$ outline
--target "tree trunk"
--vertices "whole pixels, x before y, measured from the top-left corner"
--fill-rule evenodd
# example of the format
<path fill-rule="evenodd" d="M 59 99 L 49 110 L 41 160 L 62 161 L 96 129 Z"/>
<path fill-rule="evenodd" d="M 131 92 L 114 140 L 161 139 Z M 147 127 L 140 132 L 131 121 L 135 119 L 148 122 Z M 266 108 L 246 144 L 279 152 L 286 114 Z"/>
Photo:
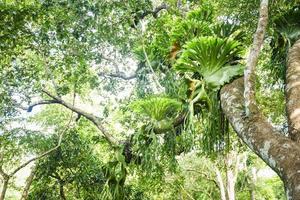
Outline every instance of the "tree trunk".
<path fill-rule="evenodd" d="M 229 151 L 225 158 L 226 174 L 226 183 L 227 194 L 228 200 L 235 200 L 235 185 L 238 173 L 238 168 L 240 160 L 240 158 L 238 152 L 234 151 L 231 151 L 230 153 Z"/>
<path fill-rule="evenodd" d="M 233 170 L 229 169 L 228 168 L 226 172 L 227 180 L 227 190 L 228 200 L 235 200 L 235 186 L 234 175 Z"/>
<path fill-rule="evenodd" d="M 9 178 L 3 178 L 3 184 L 1 193 L 0 198 L 0 200 L 4 200 L 8 186 Z"/>
<path fill-rule="evenodd" d="M 62 200 L 66 200 L 66 198 L 64 190 L 64 183 L 61 181 L 59 181 L 60 195 L 60 196 Z"/>
<path fill-rule="evenodd" d="M 21 200 L 26 200 L 28 197 L 29 192 L 30 188 L 31 185 L 33 180 L 36 173 L 37 168 L 38 167 L 34 166 L 31 171 L 31 172 L 26 181 L 26 184 L 21 197 Z"/>
<path fill-rule="evenodd" d="M 252 168 L 251 169 L 251 175 L 250 190 L 250 198 L 251 200 L 255 200 L 255 191 L 257 176 L 257 171 L 255 167 L 254 167 Z"/>
<path fill-rule="evenodd" d="M 226 200 L 226 195 L 225 188 L 221 173 L 219 169 L 215 166 L 214 168 L 216 175 L 218 186 L 220 190 L 220 192 L 221 200 Z"/>
<path fill-rule="evenodd" d="M 226 189 L 227 187 L 227 192 L 228 200 L 235 200 L 235 182 L 234 173 L 232 169 L 231 168 L 227 168 L 226 173 L 227 185 Z"/>
<path fill-rule="evenodd" d="M 300 40 L 298 40 L 289 51 L 287 68 L 286 75 L 286 86 L 285 90 L 286 94 L 286 103 L 287 101 L 286 108 L 289 128 L 289 132 L 291 139 L 297 142 L 300 142 Z"/>
<path fill-rule="evenodd" d="M 238 135 L 249 147 L 254 152 L 260 157 L 278 174 L 285 184 L 288 199 L 300 200 L 300 148 L 299 144 L 286 137 L 277 130 L 273 128 L 269 122 L 262 115 L 256 106 L 251 107 L 251 109 L 255 109 L 254 114 L 255 115 L 245 116 L 244 107 L 244 97 L 243 95 L 244 91 L 243 78 L 240 78 L 223 87 L 221 91 L 221 98 L 222 108 L 228 119 Z"/>

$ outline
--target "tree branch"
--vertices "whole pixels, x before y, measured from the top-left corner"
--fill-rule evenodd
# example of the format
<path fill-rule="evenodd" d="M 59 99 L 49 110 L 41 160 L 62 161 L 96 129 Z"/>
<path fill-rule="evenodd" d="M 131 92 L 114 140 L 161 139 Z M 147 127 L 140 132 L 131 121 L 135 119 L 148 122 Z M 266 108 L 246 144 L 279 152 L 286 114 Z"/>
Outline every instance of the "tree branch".
<path fill-rule="evenodd" d="M 143 13 L 139 15 L 135 13 L 132 14 L 135 14 L 134 19 L 134 21 L 132 25 L 132 28 L 136 28 L 138 23 L 139 23 L 141 19 L 142 20 L 147 16 L 151 14 L 154 18 L 157 18 L 159 12 L 163 10 L 167 10 L 168 8 L 167 4 L 166 3 L 162 3 L 161 5 L 155 8 L 154 9 L 153 11 L 147 10 L 143 12 Z"/>
<path fill-rule="evenodd" d="M 198 174 L 205 178 L 207 180 L 214 183 L 216 187 L 220 187 L 219 186 L 216 180 L 208 176 L 209 175 L 204 173 L 204 172 L 192 169 L 186 169 L 186 171 L 191 172 L 197 173 Z"/>
<path fill-rule="evenodd" d="M 40 105 L 51 104 L 55 104 L 59 103 L 58 101 L 54 100 L 43 100 L 36 102 L 28 106 L 28 108 L 24 107 L 20 107 L 24 110 L 27 110 L 27 112 L 31 112 L 33 108 L 34 107 Z"/>
<path fill-rule="evenodd" d="M 139 20 L 140 20 L 144 19 L 147 15 L 152 14 L 153 17 L 156 18 L 157 18 L 159 12 L 163 10 L 168 9 L 168 7 L 166 3 L 162 3 L 161 5 L 153 9 L 155 10 L 151 11 L 144 11 L 144 13 L 140 16 Z"/>
<path fill-rule="evenodd" d="M 57 145 L 51 149 L 31 159 L 30 159 L 24 163 L 22 164 L 14 170 L 9 174 L 9 177 L 12 177 L 14 175 L 20 170 L 25 167 L 32 162 L 36 160 L 38 160 L 49 154 L 58 149 L 61 145 L 62 140 L 65 133 L 69 128 L 70 124 L 72 120 L 72 116 L 71 115 L 70 121 L 69 121 L 67 126 L 61 133 L 59 137 L 59 139 Z"/>
<path fill-rule="evenodd" d="M 101 123 L 102 119 L 96 116 L 81 109 L 76 107 L 73 105 L 56 96 L 45 90 L 41 90 L 50 97 L 57 101 L 60 104 L 78 114 L 83 116 L 95 124 L 96 126 L 102 133 L 105 137 L 106 140 L 113 146 L 117 145 L 118 143 L 116 139 L 110 134 L 109 134 Z"/>
<path fill-rule="evenodd" d="M 125 80 L 129 80 L 134 79 L 138 76 L 135 74 L 131 74 L 133 75 L 126 76 L 125 73 L 121 72 L 119 73 L 98 73 L 99 76 L 106 76 L 115 78 L 119 78 Z"/>
<path fill-rule="evenodd" d="M 260 9 L 259 19 L 257 27 L 252 46 L 247 59 L 246 68 L 244 74 L 244 83 L 245 89 L 244 93 L 245 99 L 245 107 L 246 115 L 248 116 L 254 112 L 255 110 L 251 107 L 256 107 L 255 92 L 255 80 L 256 78 L 255 73 L 255 69 L 258 62 L 258 60 L 259 54 L 263 44 L 265 34 L 268 21 L 268 0 L 261 0 Z"/>

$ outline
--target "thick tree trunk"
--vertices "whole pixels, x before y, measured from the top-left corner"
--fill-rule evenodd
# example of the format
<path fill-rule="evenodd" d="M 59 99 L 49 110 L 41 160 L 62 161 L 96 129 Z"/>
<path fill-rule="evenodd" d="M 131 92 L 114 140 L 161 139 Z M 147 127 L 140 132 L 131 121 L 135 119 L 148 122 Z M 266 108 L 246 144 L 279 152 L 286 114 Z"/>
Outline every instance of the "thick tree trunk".
<path fill-rule="evenodd" d="M 299 144 L 286 137 L 281 133 L 274 129 L 268 121 L 262 115 L 256 105 L 250 108 L 255 110 L 249 112 L 256 114 L 245 117 L 244 108 L 244 97 L 243 95 L 244 91 L 243 78 L 240 78 L 223 87 L 221 91 L 221 98 L 222 108 L 228 119 L 238 135 L 242 140 L 278 174 L 280 178 L 284 181 L 288 198 L 289 199 L 300 200 L 300 148 Z"/>
<path fill-rule="evenodd" d="M 0 200 L 4 200 L 8 186 L 9 178 L 4 178 L 3 180 L 3 184 L 0 197 Z"/>
<path fill-rule="evenodd" d="M 289 51 L 288 61 L 286 75 L 286 86 L 285 90 L 286 94 L 286 103 L 287 101 L 286 108 L 289 128 L 289 132 L 291 139 L 297 142 L 300 142 L 300 40 L 298 40 Z"/>

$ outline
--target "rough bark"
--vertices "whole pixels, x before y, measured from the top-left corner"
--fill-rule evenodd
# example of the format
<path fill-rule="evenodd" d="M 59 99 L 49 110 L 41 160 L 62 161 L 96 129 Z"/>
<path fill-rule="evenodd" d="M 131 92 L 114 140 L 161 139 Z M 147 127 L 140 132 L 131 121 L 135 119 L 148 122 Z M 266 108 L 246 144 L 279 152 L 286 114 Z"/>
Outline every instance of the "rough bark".
<path fill-rule="evenodd" d="M 253 115 L 246 117 L 244 111 L 244 89 L 243 78 L 240 78 L 223 87 L 221 91 L 221 100 L 222 108 L 228 119 L 238 135 L 246 144 L 274 170 L 285 183 L 288 199 L 300 199 L 300 146 L 295 142 L 286 137 L 281 133 L 274 129 L 268 121 L 262 115 L 257 107 L 255 105 L 250 109 L 254 109 Z"/>
<path fill-rule="evenodd" d="M 245 88 L 244 92 L 245 100 L 245 107 L 246 115 L 249 116 L 256 109 L 251 109 L 251 107 L 256 106 L 255 93 L 255 81 L 256 77 L 255 73 L 255 69 L 258 62 L 259 54 L 261 48 L 262 48 L 267 25 L 268 21 L 268 0 L 261 0 L 260 9 L 260 13 L 257 28 L 254 37 L 253 43 L 248 56 L 246 64 L 246 68 L 244 74 L 244 80 Z"/>
<path fill-rule="evenodd" d="M 286 94 L 286 103 L 287 101 L 286 108 L 289 128 L 289 132 L 291 139 L 297 142 L 300 142 L 300 87 L 300 40 L 298 40 L 289 51 L 287 67 L 286 74 L 286 86 L 285 90 Z"/>

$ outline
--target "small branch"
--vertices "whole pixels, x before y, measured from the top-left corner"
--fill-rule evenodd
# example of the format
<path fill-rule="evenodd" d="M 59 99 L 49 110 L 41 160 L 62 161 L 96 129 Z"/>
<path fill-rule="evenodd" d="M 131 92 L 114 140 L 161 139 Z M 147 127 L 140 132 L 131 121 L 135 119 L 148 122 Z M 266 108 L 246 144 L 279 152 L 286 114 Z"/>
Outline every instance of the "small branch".
<path fill-rule="evenodd" d="M 217 186 L 215 187 L 219 187 L 219 186 L 216 180 L 210 177 L 206 174 L 200 171 L 192 169 L 186 169 L 186 171 L 191 172 L 193 172 L 198 174 L 205 178 L 207 180 L 212 182 Z"/>
<path fill-rule="evenodd" d="M 157 18 L 158 13 L 163 10 L 168 9 L 168 7 L 166 3 L 162 3 L 160 6 L 156 7 L 152 13 L 152 14 L 154 18 Z"/>
<path fill-rule="evenodd" d="M 144 12 L 140 17 L 138 20 L 140 20 L 144 19 L 147 15 L 152 14 L 153 17 L 156 18 L 157 18 L 158 14 L 160 11 L 168 9 L 168 7 L 166 3 L 162 3 L 161 5 L 157 7 L 152 11 L 144 11 Z"/>
<path fill-rule="evenodd" d="M 260 12 L 259 19 L 256 32 L 254 35 L 254 38 L 252 46 L 247 59 L 246 68 L 244 74 L 244 81 L 245 89 L 244 93 L 245 101 L 245 106 L 246 116 L 249 116 L 250 114 L 254 114 L 255 110 L 251 108 L 255 107 L 256 103 L 255 96 L 255 80 L 256 78 L 255 73 L 255 69 L 258 62 L 259 54 L 263 44 L 265 34 L 268 21 L 268 0 L 261 0 L 260 8 Z"/>
<path fill-rule="evenodd" d="M 123 73 L 98 73 L 99 76 L 106 76 L 115 78 L 119 78 L 125 80 L 129 80 L 134 79 L 138 76 L 135 74 L 134 74 L 127 76 Z"/>
<path fill-rule="evenodd" d="M 30 159 L 24 163 L 22 164 L 9 174 L 9 177 L 11 177 L 15 174 L 20 170 L 25 167 L 32 162 L 36 160 L 40 159 L 56 150 L 61 146 L 62 139 L 64 135 L 64 133 L 68 130 L 72 120 L 72 114 L 70 120 L 67 125 L 67 126 L 61 133 L 59 137 L 58 144 L 56 146 L 49 150 L 31 159 Z"/>
<path fill-rule="evenodd" d="M 158 80 L 159 80 L 159 79 L 156 74 L 152 67 L 151 63 L 146 52 L 144 44 L 144 40 L 143 38 L 142 45 L 143 53 L 145 57 L 146 61 L 147 64 L 150 69 L 150 70 L 153 75 L 153 79 L 156 84 L 157 88 L 158 86 L 158 91 L 161 92 L 165 91 L 164 90 L 164 89 L 161 85 Z"/>
<path fill-rule="evenodd" d="M 59 103 L 58 101 L 54 100 L 43 100 L 36 102 L 28 106 L 28 108 L 24 107 L 20 107 L 24 110 L 27 110 L 27 112 L 31 112 L 33 108 L 34 107 L 40 105 L 51 104 L 55 104 Z"/>
<path fill-rule="evenodd" d="M 56 96 L 45 90 L 41 90 L 50 97 L 57 101 L 58 101 L 58 103 L 71 110 L 79 115 L 81 115 L 83 116 L 95 124 L 96 126 L 102 133 L 105 137 L 106 140 L 113 146 L 117 145 L 118 143 L 116 139 L 110 134 L 108 133 L 101 123 L 102 119 L 94 115 L 72 105 L 73 104 L 68 103 L 59 97 Z"/>

